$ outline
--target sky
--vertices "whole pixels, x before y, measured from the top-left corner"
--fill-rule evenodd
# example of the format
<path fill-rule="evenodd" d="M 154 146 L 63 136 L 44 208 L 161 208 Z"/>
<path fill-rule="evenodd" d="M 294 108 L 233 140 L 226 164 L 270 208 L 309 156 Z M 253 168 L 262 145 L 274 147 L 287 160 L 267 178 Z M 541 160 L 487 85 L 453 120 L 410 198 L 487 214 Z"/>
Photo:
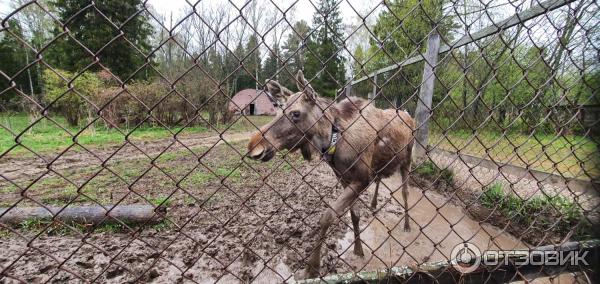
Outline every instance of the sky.
<path fill-rule="evenodd" d="M 530 2 L 526 0 L 473 0 L 474 2 L 486 6 L 488 10 L 479 10 L 482 7 L 474 7 L 480 12 L 469 15 L 469 21 L 476 22 L 476 25 L 471 26 L 473 32 L 490 24 L 488 17 L 491 13 L 496 20 L 502 19 L 515 12 L 515 6 Z M 346 35 L 354 29 L 349 28 L 359 22 L 356 10 L 364 15 L 377 7 L 374 13 L 369 16 L 369 23 L 373 24 L 381 10 L 381 1 L 353 0 L 342 0 L 339 6 L 343 22 L 346 27 Z M 293 7 L 286 16 L 290 24 L 302 19 L 311 24 L 315 10 L 314 6 L 320 0 L 252 0 L 265 3 L 271 13 L 277 10 L 272 1 L 282 10 L 286 10 L 290 7 Z M 147 0 L 148 5 L 152 6 L 154 11 L 167 18 L 172 14 L 175 22 L 184 16 L 183 10 L 192 6 L 188 3 L 194 3 L 198 0 Z M 533 40 L 539 43 L 547 42 L 549 39 L 556 40 L 557 36 L 555 26 L 560 26 L 561 22 L 553 25 L 535 23 L 540 21 L 547 22 L 546 17 L 539 17 L 525 25 L 534 27 L 528 31 L 528 37 L 525 41 Z M 223 5 L 231 7 L 231 14 L 236 12 L 234 5 L 241 8 L 248 0 L 202 0 L 203 5 Z M 363 31 L 353 35 L 347 43 L 346 47 L 352 51 L 356 45 L 368 45 L 369 33 Z M 17 2 L 24 2 L 28 0 L 0 0 L 0 18 L 10 13 Z M 454 15 L 458 12 L 450 8 L 445 12 Z M 267 36 L 264 43 L 270 46 L 271 37 Z M 248 9 L 241 10 L 247 13 Z M 166 22 L 164 26 L 169 26 Z M 455 38 L 463 35 L 459 34 Z"/>
<path fill-rule="evenodd" d="M 299 19 L 303 19 L 310 23 L 312 21 L 312 17 L 315 10 L 312 4 L 310 4 L 309 0 L 300 0 L 296 1 L 286 0 L 274 0 L 273 2 L 282 7 L 288 7 L 294 4 L 296 16 Z M 171 12 L 175 15 L 179 15 L 182 9 L 191 5 L 185 0 L 149 0 L 148 3 L 154 7 L 159 12 L 166 15 L 170 14 Z M 0 15 L 4 16 L 11 11 L 11 4 L 15 0 L 0 0 Z M 343 1 L 341 4 L 342 15 L 346 19 L 355 15 L 354 11 L 350 7 L 347 2 Z M 375 1 L 351 0 L 350 3 L 356 8 L 362 9 L 363 7 L 374 6 Z M 232 2 L 239 5 L 245 1 L 232 0 Z M 187 0 L 193 4 L 194 0 Z M 316 4 L 317 0 L 312 0 L 312 2 Z M 228 4 L 226 0 L 220 1 Z"/>
<path fill-rule="evenodd" d="M 273 2 L 283 10 L 293 5 L 295 18 L 299 20 L 302 19 L 310 23 L 312 22 L 313 15 L 315 11 L 313 4 L 316 5 L 318 0 L 312 0 L 313 5 L 310 0 L 274 0 Z M 172 12 L 174 16 L 179 15 L 182 9 L 191 6 L 184 0 L 149 0 L 148 3 L 156 8 L 158 12 L 168 15 Z M 379 3 L 379 1 L 352 0 L 347 2 L 343 1 L 339 4 L 343 19 L 348 20 L 356 17 L 356 13 L 353 10 L 348 2 L 356 9 L 360 11 L 373 7 Z M 241 7 L 245 1 L 235 0 L 230 1 L 237 5 L 236 6 Z M 224 0 L 218 1 L 226 5 L 232 5 Z M 268 5 L 273 5 L 268 1 L 266 1 Z M 193 0 L 189 2 L 194 2 Z"/>

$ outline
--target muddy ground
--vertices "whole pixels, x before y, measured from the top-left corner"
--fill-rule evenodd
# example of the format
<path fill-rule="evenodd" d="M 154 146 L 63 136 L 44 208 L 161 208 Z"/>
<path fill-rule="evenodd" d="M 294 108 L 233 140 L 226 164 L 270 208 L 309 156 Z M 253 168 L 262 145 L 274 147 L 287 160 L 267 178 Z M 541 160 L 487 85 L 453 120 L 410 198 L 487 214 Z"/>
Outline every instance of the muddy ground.
<path fill-rule="evenodd" d="M 3 174 L 13 174 L 16 184 L 0 183 L 0 199 L 4 205 L 32 206 L 37 203 L 64 206 L 68 204 L 150 204 L 168 207 L 167 219 L 158 225 L 143 227 L 68 228 L 50 224 L 28 224 L 19 228 L 2 229 L 0 243 L 3 252 L 0 256 L 0 282 L 60 282 L 81 280 L 117 283 L 139 280 L 158 283 L 175 282 L 246 282 L 269 283 L 293 280 L 295 273 L 302 269 L 318 228 L 320 213 L 341 191 L 330 169 L 319 161 L 303 162 L 298 154 L 279 157 L 268 163 L 260 163 L 243 159 L 245 134 L 227 138 L 228 142 L 213 147 L 219 138 L 197 139 L 184 146 L 165 141 L 148 144 L 143 153 L 136 149 L 124 149 L 102 167 L 102 161 L 80 153 L 56 161 L 53 172 L 47 173 L 42 166 L 28 166 L 27 160 L 10 159 L 12 172 L 2 163 Z M 430 261 L 447 260 L 453 247 L 465 240 L 472 240 L 482 249 L 497 247 L 505 249 L 525 248 L 531 245 L 524 239 L 510 234 L 515 228 L 500 228 L 480 221 L 482 216 L 465 211 L 463 206 L 445 186 L 416 175 L 411 178 L 409 202 L 412 231 L 402 232 L 400 223 L 405 216 L 397 190 L 402 181 L 396 176 L 386 180 L 380 195 L 378 208 L 374 211 L 369 209 L 372 187 L 357 202 L 366 257 L 361 258 L 352 254 L 352 236 L 350 217 L 345 216 L 331 228 L 323 253 L 322 275 L 403 265 L 413 266 Z M 487 222 L 507 221 L 488 217 Z M 108 149 L 100 154 L 109 155 Z"/>

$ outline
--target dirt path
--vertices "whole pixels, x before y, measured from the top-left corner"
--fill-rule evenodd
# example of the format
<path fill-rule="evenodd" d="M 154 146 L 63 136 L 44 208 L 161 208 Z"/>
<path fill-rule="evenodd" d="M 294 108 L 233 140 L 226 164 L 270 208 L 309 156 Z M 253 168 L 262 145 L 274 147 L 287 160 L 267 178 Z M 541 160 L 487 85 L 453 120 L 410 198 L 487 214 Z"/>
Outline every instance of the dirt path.
<path fill-rule="evenodd" d="M 82 151 L 70 151 L 62 155 L 50 165 L 53 170 L 60 171 L 100 164 L 110 158 L 108 162 L 112 163 L 120 161 L 126 161 L 149 157 L 154 158 L 163 151 L 168 152 L 180 151 L 186 148 L 205 147 L 221 144 L 224 140 L 230 143 L 236 142 L 248 139 L 252 132 L 243 132 L 223 135 L 223 140 L 218 136 L 191 137 L 181 138 L 176 141 L 171 139 L 152 141 L 146 141 L 136 144 L 135 147 L 130 144 L 120 147 L 123 145 L 115 145 L 105 148 L 89 148 L 94 155 L 80 148 Z M 0 177 L 4 177 L 0 182 L 4 182 L 7 179 L 13 181 L 36 178 L 43 174 L 48 172 L 49 162 L 56 158 L 57 154 L 47 155 L 42 159 L 36 157 L 20 159 L 16 158 L 6 158 L 0 161 Z M 51 174 L 43 176 L 46 177 L 51 176 Z"/>

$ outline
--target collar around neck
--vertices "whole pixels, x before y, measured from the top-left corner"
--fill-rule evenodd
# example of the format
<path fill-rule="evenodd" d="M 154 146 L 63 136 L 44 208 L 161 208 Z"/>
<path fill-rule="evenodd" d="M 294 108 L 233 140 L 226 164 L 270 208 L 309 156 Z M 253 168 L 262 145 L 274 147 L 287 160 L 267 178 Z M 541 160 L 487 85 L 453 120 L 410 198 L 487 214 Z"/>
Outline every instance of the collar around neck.
<path fill-rule="evenodd" d="M 340 133 L 339 135 L 339 130 L 335 124 L 336 123 L 332 123 L 331 126 L 331 135 L 329 144 L 327 148 L 322 148 L 321 151 L 322 156 L 323 160 L 327 161 L 328 162 L 333 162 L 333 157 L 336 151 L 336 145 L 339 139 Z"/>

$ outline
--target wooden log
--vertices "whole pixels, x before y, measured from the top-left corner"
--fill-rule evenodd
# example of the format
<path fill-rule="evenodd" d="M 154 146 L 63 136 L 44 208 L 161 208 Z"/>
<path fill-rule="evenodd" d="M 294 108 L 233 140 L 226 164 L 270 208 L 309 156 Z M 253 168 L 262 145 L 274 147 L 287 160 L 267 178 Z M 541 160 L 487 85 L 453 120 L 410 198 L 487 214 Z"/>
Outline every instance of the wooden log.
<path fill-rule="evenodd" d="M 103 206 L 70 206 L 64 209 L 61 207 L 26 207 L 0 208 L 0 223 L 14 226 L 29 220 L 37 220 L 44 221 L 59 220 L 68 224 L 76 223 L 83 224 L 92 225 L 123 222 L 129 224 L 153 224 L 161 221 L 166 213 L 166 208 L 162 207 L 156 208 L 150 205 L 120 205 L 116 206 L 110 205 Z"/>

